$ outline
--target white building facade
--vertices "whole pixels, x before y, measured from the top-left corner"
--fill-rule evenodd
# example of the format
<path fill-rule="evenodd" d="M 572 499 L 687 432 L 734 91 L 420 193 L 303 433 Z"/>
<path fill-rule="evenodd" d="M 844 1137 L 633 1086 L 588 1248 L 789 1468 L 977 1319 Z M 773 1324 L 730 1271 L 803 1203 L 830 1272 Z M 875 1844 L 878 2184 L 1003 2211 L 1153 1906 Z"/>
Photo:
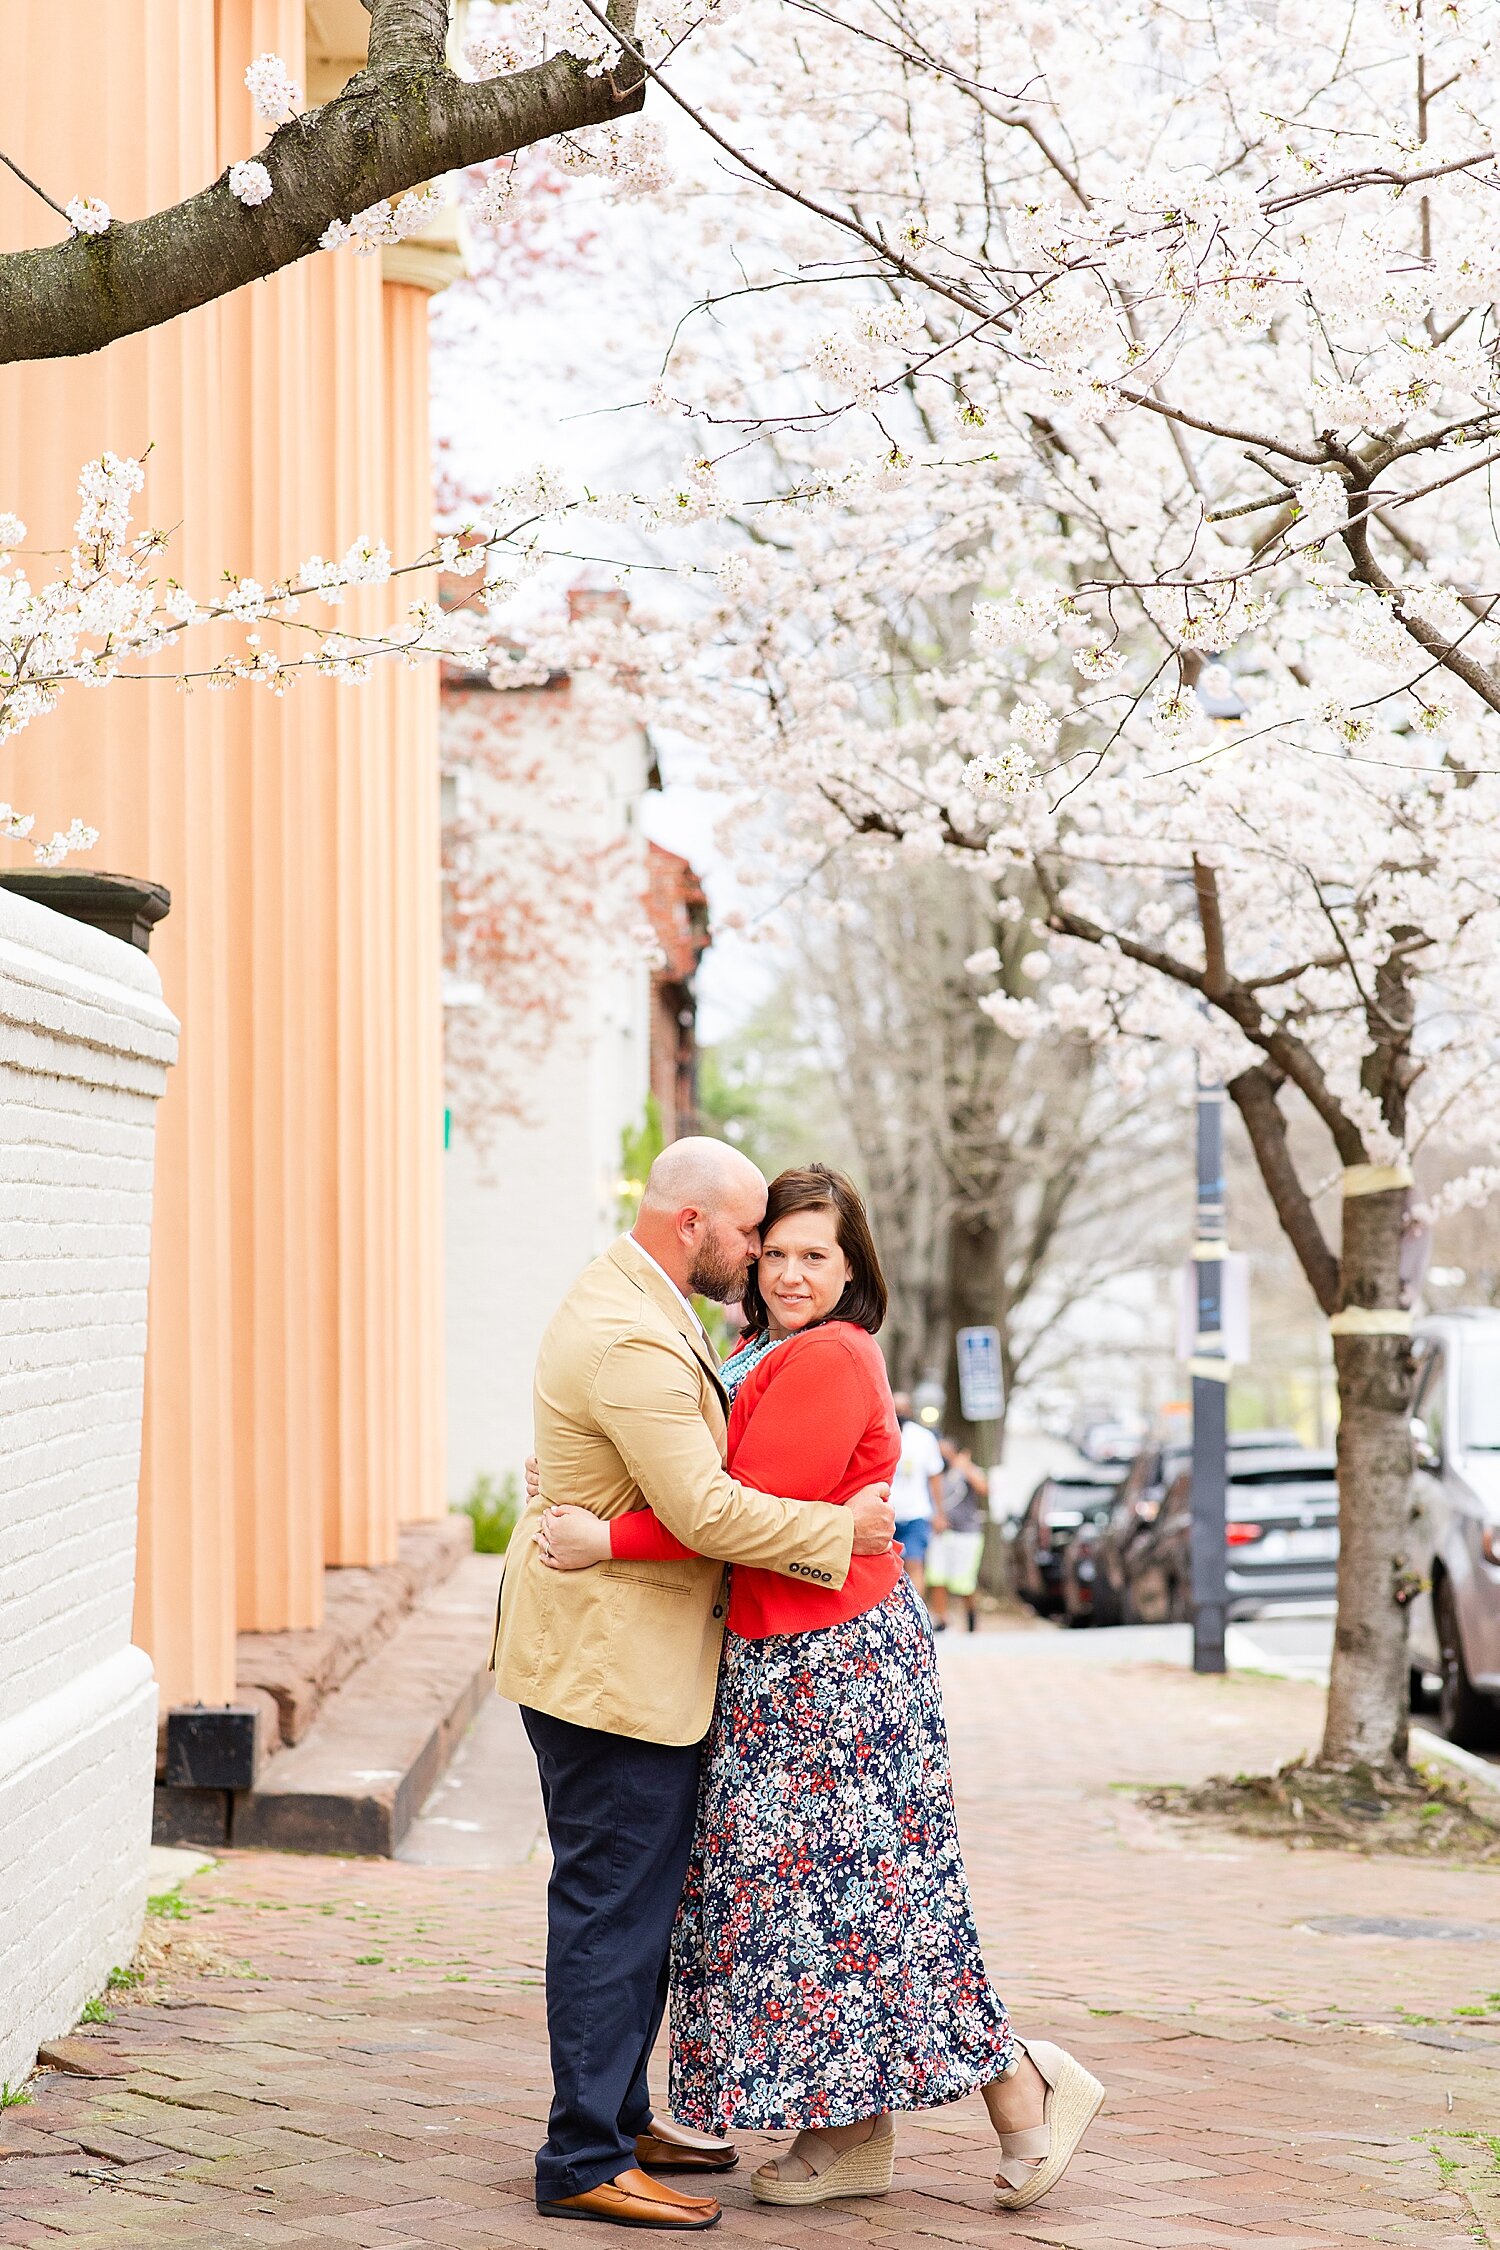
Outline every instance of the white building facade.
<path fill-rule="evenodd" d="M 623 1138 L 643 1123 L 650 1084 L 651 961 L 637 931 L 605 929 L 581 938 L 566 968 L 566 1013 L 519 1065 L 521 1115 L 499 1117 L 474 1139 L 457 1111 L 445 1159 L 446 1311 L 449 1494 L 461 1503 L 479 1477 L 519 1476 L 532 1442 L 532 1369 L 545 1324 L 581 1268 L 619 1233 Z M 648 740 L 586 675 L 497 692 L 476 681 L 451 681 L 444 690 L 444 786 L 482 820 L 487 805 L 507 828 L 516 825 L 518 794 L 527 793 L 520 851 L 551 843 L 587 885 L 589 867 L 608 885 L 615 918 L 643 922 L 647 851 L 639 809 L 653 778 Z M 460 976 L 450 982 L 445 1013 L 451 1053 L 462 1012 L 477 1001 Z M 498 780 L 475 749 L 498 729 L 505 731 L 508 779 Z"/>
<path fill-rule="evenodd" d="M 68 2030 L 114 1966 L 129 1963 L 143 1917 L 155 1763 L 157 1693 L 150 1660 L 131 1639 L 156 1106 L 177 1049 L 177 1027 L 144 951 L 0 890 L 0 1168 L 8 1219 L 0 1238 L 0 1995 L 0 2081 L 19 2081 L 43 2040 Z"/>

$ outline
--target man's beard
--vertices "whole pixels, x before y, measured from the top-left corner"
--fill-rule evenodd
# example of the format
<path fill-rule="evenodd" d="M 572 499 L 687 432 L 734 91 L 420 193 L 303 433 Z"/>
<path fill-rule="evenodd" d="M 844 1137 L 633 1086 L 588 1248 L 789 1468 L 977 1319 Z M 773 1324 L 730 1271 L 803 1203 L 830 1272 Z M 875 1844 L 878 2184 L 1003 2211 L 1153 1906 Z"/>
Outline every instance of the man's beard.
<path fill-rule="evenodd" d="M 741 1297 L 748 1277 L 748 1260 L 743 1254 L 736 1260 L 716 1241 L 710 1240 L 698 1253 L 688 1275 L 688 1291 L 720 1303 L 734 1302 Z"/>

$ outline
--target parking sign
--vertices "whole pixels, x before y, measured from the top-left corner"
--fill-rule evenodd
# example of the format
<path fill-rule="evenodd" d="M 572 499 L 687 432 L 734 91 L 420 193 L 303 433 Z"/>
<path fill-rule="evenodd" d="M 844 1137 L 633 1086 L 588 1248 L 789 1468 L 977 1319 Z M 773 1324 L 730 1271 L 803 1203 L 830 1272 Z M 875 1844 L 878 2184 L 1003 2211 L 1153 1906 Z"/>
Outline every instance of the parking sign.
<path fill-rule="evenodd" d="M 965 1419 L 973 1423 L 995 1422 L 1003 1414 L 1004 1394 L 999 1330 L 992 1326 L 972 1326 L 959 1329 L 955 1335 L 961 1408 Z"/>

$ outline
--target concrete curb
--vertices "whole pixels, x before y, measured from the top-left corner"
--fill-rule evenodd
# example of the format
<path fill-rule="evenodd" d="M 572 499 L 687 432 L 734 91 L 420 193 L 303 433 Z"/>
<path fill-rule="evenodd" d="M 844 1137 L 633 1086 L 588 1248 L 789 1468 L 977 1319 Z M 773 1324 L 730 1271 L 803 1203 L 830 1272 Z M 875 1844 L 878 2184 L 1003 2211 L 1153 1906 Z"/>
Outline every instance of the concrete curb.
<path fill-rule="evenodd" d="M 1410 1731 L 1412 1756 L 1431 1757 L 1451 1766 L 1489 1791 L 1500 1792 L 1500 1766 L 1489 1762 L 1419 1725 L 1413 1725 Z"/>
<path fill-rule="evenodd" d="M 1329 1672 L 1325 1666 L 1288 1664 L 1262 1648 L 1247 1626 L 1234 1624 L 1226 1631 L 1226 1652 L 1232 1669 L 1255 1672 L 1327 1686 Z M 1413 1724 L 1410 1730 L 1411 1755 L 1449 1765 L 1488 1791 L 1500 1793 L 1500 1764 L 1492 1764 L 1421 1725 Z"/>

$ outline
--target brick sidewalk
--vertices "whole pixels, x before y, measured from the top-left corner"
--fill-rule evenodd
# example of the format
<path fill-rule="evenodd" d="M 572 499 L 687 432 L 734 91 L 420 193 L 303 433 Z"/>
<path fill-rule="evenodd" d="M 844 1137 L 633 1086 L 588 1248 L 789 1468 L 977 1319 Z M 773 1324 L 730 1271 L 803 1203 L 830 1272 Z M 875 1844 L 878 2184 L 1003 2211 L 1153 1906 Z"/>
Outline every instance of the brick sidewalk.
<path fill-rule="evenodd" d="M 1106 2079 L 1110 2104 L 1063 2189 L 1033 2213 L 1009 2219 L 989 2205 L 990 2147 L 979 2100 L 902 2123 L 895 2193 L 799 2216 L 751 2206 L 747 2178 L 762 2149 L 750 2136 L 716 2240 L 795 2250 L 839 2241 L 1218 2246 L 1314 2250 L 1333 2243 L 1500 2244 L 1500 2019 L 1457 2015 L 1500 1987 L 1500 1945 L 1462 1925 L 1500 1924 L 1500 1872 L 1446 1870 L 1185 1833 L 1140 1811 L 1122 1785 L 1266 1766 L 1314 1738 L 1320 1698 L 1298 1683 L 1108 1668 L 1049 1636 L 1032 1647 L 984 1638 L 956 1646 L 946 1665 L 964 1837 L 990 1964 L 1021 2028 L 1063 2039 Z M 163 1924 L 178 1952 L 152 2004 L 121 2000 L 112 2026 L 80 2034 L 70 2053 L 98 2075 L 46 2072 L 0 2126 L 0 2242 L 13 2245 L 351 2245 L 366 2250 L 559 2244 L 572 2238 L 531 2208 L 529 2163 L 547 2101 L 540 1982 L 544 1866 L 495 1873 L 237 1854 L 191 1885 L 192 1919 Z M 1308 1923 L 1349 1915 L 1441 1919 L 1460 1932 L 1447 1940 L 1318 1934 Z"/>

